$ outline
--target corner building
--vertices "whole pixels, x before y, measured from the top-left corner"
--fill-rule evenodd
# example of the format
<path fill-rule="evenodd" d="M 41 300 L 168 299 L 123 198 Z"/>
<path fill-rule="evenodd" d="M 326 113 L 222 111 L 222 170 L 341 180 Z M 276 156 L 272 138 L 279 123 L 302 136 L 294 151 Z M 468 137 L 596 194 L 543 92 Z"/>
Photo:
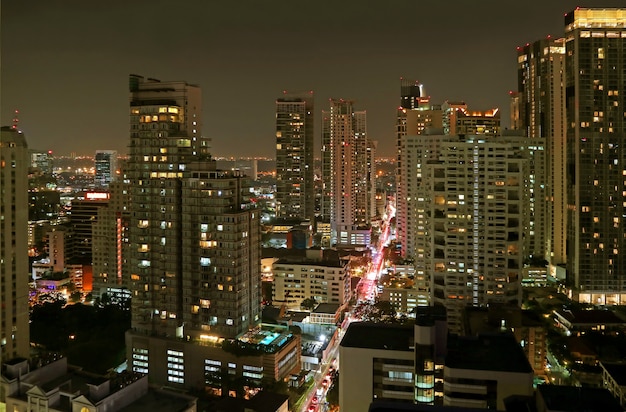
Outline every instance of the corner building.
<path fill-rule="evenodd" d="M 565 16 L 566 115 L 568 228 L 567 233 L 567 277 L 576 291 L 578 301 L 596 304 L 624 304 L 626 300 L 626 150 L 624 143 L 626 136 L 626 9 L 596 9 L 578 8 Z"/>
<path fill-rule="evenodd" d="M 217 170 L 209 152 L 209 140 L 201 136 L 201 96 L 199 87 L 183 82 L 166 82 L 130 75 L 130 158 L 127 169 L 131 195 L 129 237 L 131 247 L 128 267 L 132 297 L 132 329 L 126 334 L 128 358 L 134 371 L 148 373 L 153 383 L 200 387 L 203 383 L 198 377 L 191 382 L 188 376 L 204 376 L 203 348 L 215 352 L 215 343 L 220 339 L 238 338 L 260 323 L 260 217 L 249 200 L 249 182 L 236 172 Z"/>

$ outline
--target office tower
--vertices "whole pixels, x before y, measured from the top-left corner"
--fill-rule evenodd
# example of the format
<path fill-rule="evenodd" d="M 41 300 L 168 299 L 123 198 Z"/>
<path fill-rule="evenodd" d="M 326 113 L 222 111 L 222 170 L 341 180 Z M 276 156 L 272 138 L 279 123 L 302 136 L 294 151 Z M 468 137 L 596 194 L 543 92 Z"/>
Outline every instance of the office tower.
<path fill-rule="evenodd" d="M 418 82 L 407 79 L 401 79 L 400 98 L 400 105 L 397 110 L 396 129 L 397 166 L 396 181 L 396 238 L 401 247 L 401 253 L 403 257 L 413 257 L 413 250 L 406 245 L 408 219 L 411 212 L 407 203 L 406 178 L 403 174 L 404 166 L 402 162 L 402 138 L 407 135 L 420 135 L 430 130 L 441 129 L 443 125 L 443 114 L 441 105 L 430 105 L 430 97 L 425 95 L 423 85 Z"/>
<path fill-rule="evenodd" d="M 511 92 L 512 114 L 516 117 L 512 119 L 511 127 L 522 131 L 531 140 L 529 144 L 544 145 L 544 155 L 545 161 L 541 162 L 538 157 L 531 167 L 531 174 L 536 183 L 530 182 L 533 187 L 533 195 L 531 199 L 531 226 L 529 234 L 529 253 L 535 256 L 547 259 L 552 267 L 566 262 L 566 230 L 567 196 L 565 184 L 566 161 L 565 138 L 566 133 L 565 96 L 565 38 L 553 39 L 549 37 L 517 48 L 518 74 L 518 92 Z"/>
<path fill-rule="evenodd" d="M 31 163 L 31 167 L 38 169 L 41 173 L 50 175 L 53 171 L 52 151 L 45 151 L 29 150 L 30 157 Z"/>
<path fill-rule="evenodd" d="M 131 194 L 129 236 L 131 246 L 128 266 L 132 299 L 132 330 L 127 333 L 127 353 L 133 370 L 147 372 L 155 382 L 186 387 L 205 387 L 205 360 L 217 361 L 209 352 L 218 350 L 217 341 L 226 338 L 238 338 L 260 322 L 260 217 L 250 201 L 249 180 L 240 176 L 237 171 L 217 171 L 208 151 L 208 140 L 201 135 L 201 96 L 200 87 L 183 82 L 164 82 L 130 75 L 130 156 L 127 173 Z"/>
<path fill-rule="evenodd" d="M 597 304 L 624 304 L 626 300 L 626 188 L 624 184 L 626 173 L 626 149 L 624 142 L 626 135 L 626 77 L 623 73 L 626 69 L 626 9 L 598 9 L 578 8 L 565 16 L 565 43 L 567 138 L 567 191 L 568 213 L 567 248 L 567 277 L 575 288 L 579 301 Z"/>
<path fill-rule="evenodd" d="M 97 220 L 98 214 L 98 210 L 108 205 L 110 195 L 109 192 L 99 191 L 82 192 L 71 201 L 71 207 L 69 213 L 69 223 L 72 230 L 74 256 L 66 256 L 66 258 L 75 260 L 80 263 L 90 265 L 92 264 L 93 240 L 93 225 Z"/>
<path fill-rule="evenodd" d="M 93 223 L 92 229 L 93 293 L 93 297 L 102 297 L 105 292 L 112 301 L 118 301 L 129 298 L 130 279 L 123 276 L 128 273 L 127 263 L 129 258 L 130 248 L 128 236 L 130 217 L 130 187 L 128 183 L 123 181 L 111 182 L 108 188 L 110 195 L 108 204 L 104 207 L 98 208 L 97 217 Z"/>
<path fill-rule="evenodd" d="M 2 304 L 0 308 L 0 360 L 3 364 L 10 359 L 18 357 L 28 358 L 30 354 L 29 331 L 29 309 L 28 298 L 29 290 L 27 233 L 28 235 L 28 174 L 29 160 L 27 144 L 22 132 L 13 127 L 1 127 L 0 135 L 0 300 Z"/>
<path fill-rule="evenodd" d="M 286 95 L 276 100 L 276 215 L 280 218 L 314 219 L 314 172 L 313 168 L 314 160 L 314 104 L 312 92 L 305 95 Z"/>
<path fill-rule="evenodd" d="M 340 247 L 369 245 L 371 233 L 371 214 L 375 206 L 375 189 L 373 185 L 374 171 L 373 161 L 374 153 L 374 142 L 367 138 L 366 119 L 366 111 L 354 111 L 353 102 L 341 99 L 330 99 L 330 111 L 323 111 L 322 134 L 322 175 L 324 188 L 322 203 L 324 216 L 330 217 L 332 243 Z"/>
<path fill-rule="evenodd" d="M 431 292 L 431 305 L 439 303 L 447 307 L 450 330 L 457 333 L 462 331 L 461 314 L 465 306 L 484 306 L 494 302 L 519 303 L 521 298 L 521 279 L 525 247 L 524 236 L 526 226 L 528 152 L 523 138 L 502 136 L 490 137 L 479 135 L 461 137 L 425 134 L 420 136 L 403 136 L 402 157 L 409 209 L 406 243 L 415 253 L 415 276 L 430 278 Z"/>
<path fill-rule="evenodd" d="M 111 150 L 97 150 L 95 156 L 95 178 L 94 182 L 96 187 L 104 188 L 108 187 L 111 182 L 117 180 L 117 151 Z"/>

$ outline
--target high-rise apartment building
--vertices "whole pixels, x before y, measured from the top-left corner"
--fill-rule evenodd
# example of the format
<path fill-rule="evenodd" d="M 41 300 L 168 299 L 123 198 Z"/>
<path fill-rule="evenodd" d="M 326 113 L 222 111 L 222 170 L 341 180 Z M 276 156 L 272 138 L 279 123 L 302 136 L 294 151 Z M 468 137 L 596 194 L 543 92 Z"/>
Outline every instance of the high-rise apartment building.
<path fill-rule="evenodd" d="M 129 236 L 131 247 L 128 266 L 132 299 L 132 330 L 127 333 L 128 358 L 132 369 L 149 373 L 153 381 L 172 385 L 204 387 L 206 351 L 214 350 L 218 339 L 239 337 L 260 322 L 260 217 L 250 201 L 249 180 L 242 177 L 237 171 L 217 171 L 208 151 L 208 140 L 201 135 L 201 96 L 200 87 L 183 82 L 164 82 L 132 75 L 130 79 L 130 156 L 127 173 L 131 194 Z"/>
<path fill-rule="evenodd" d="M 527 185 L 528 161 L 523 139 L 503 136 L 489 137 L 477 135 L 463 137 L 425 134 L 418 136 L 404 136 L 402 140 L 402 160 L 410 214 L 408 218 L 406 243 L 415 253 L 415 276 L 431 279 L 431 303 L 443 304 L 447 308 L 449 327 L 455 333 L 462 331 L 461 314 L 465 306 L 484 306 L 494 302 L 519 303 L 521 298 L 521 278 L 525 248 L 524 235 L 527 224 Z"/>
<path fill-rule="evenodd" d="M 402 147 L 403 137 L 409 135 L 420 135 L 434 129 L 440 130 L 443 126 L 442 106 L 430 104 L 430 97 L 425 95 L 423 85 L 418 82 L 402 78 L 400 92 L 400 104 L 397 110 L 396 128 L 397 150 L 396 166 L 397 170 L 396 177 L 396 238 L 401 247 L 401 253 L 403 257 L 413 257 L 413 250 L 406 245 L 408 227 L 410 224 L 408 216 L 412 213 L 407 196 L 406 188 L 407 182 L 405 174 L 407 169 L 403 165 L 403 158 Z"/>
<path fill-rule="evenodd" d="M 518 74 L 518 91 L 511 94 L 513 120 L 511 124 L 512 129 L 522 130 L 529 139 L 531 144 L 544 147 L 544 162 L 537 156 L 531 171 L 532 177 L 536 183 L 530 182 L 533 187 L 533 195 L 530 202 L 532 219 L 529 234 L 529 253 L 547 259 L 552 267 L 566 262 L 566 231 L 567 197 L 565 183 L 566 162 L 565 137 L 566 133 L 565 96 L 565 38 L 554 39 L 549 37 L 517 48 Z"/>
<path fill-rule="evenodd" d="M 117 151 L 111 150 L 97 150 L 95 154 L 95 178 L 94 182 L 96 187 L 108 187 L 111 182 L 117 180 L 117 158 L 118 156 Z"/>
<path fill-rule="evenodd" d="M 568 229 L 567 234 L 567 275 L 575 289 L 580 301 L 596 304 L 624 304 L 626 300 L 626 149 L 624 142 L 626 135 L 626 9 L 602 9 L 578 8 L 565 15 L 565 59 L 567 172 Z"/>
<path fill-rule="evenodd" d="M 315 196 L 314 183 L 314 108 L 313 95 L 310 93 L 306 95 L 287 95 L 276 100 L 276 215 L 280 218 L 314 219 Z"/>
<path fill-rule="evenodd" d="M 28 297 L 29 293 L 28 242 L 28 178 L 29 156 L 27 144 L 22 132 L 13 127 L 3 127 L 0 131 L 0 303 L 0 360 L 4 364 L 7 360 L 18 357 L 28 358 L 30 354 L 29 329 L 29 308 Z"/>
<path fill-rule="evenodd" d="M 330 99 L 330 111 L 323 111 L 322 134 L 322 177 L 323 181 L 322 206 L 322 213 L 330 218 L 332 243 L 340 247 L 369 246 L 371 233 L 371 217 L 375 210 L 374 161 L 374 142 L 367 138 L 366 111 L 354 111 L 353 101 L 339 99 Z"/>

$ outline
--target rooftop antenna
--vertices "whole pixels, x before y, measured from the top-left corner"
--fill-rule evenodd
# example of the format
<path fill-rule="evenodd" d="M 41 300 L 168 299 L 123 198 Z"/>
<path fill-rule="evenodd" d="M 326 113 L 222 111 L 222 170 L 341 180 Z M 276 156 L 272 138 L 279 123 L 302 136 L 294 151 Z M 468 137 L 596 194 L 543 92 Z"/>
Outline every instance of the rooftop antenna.
<path fill-rule="evenodd" d="M 12 129 L 16 130 L 18 126 L 19 120 L 19 110 L 15 109 L 14 114 L 14 116 L 12 120 L 13 121 L 12 128 Z"/>

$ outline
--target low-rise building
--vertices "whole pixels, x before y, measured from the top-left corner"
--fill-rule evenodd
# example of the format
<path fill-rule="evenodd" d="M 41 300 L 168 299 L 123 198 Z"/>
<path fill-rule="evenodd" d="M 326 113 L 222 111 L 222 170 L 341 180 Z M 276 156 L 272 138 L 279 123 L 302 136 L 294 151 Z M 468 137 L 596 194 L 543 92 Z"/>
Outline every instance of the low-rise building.
<path fill-rule="evenodd" d="M 65 412 L 69 411 L 92 412 L 118 411 L 131 412 L 149 410 L 153 412 L 169 411 L 196 412 L 197 398 L 177 392 L 153 389 L 148 385 L 148 377 L 144 374 L 124 372 L 113 377 L 104 377 L 69 367 L 66 358 L 50 354 L 47 358 L 36 358 L 31 361 L 24 359 L 15 359 L 3 365 L 3 372 L 0 382 L 3 397 L 0 401 L 6 403 L 6 411 L 19 412 Z"/>
<path fill-rule="evenodd" d="M 626 407 L 626 364 L 604 363 L 600 361 L 600 366 L 602 369 L 603 380 L 602 378 L 604 388 L 608 390 L 620 403 L 623 408 Z"/>
<path fill-rule="evenodd" d="M 283 257 L 274 263 L 272 269 L 274 280 L 273 295 L 272 299 L 276 304 L 283 303 L 289 308 L 294 309 L 299 308 L 304 299 L 312 298 L 321 303 L 334 303 L 342 306 L 348 303 L 351 297 L 349 264 L 345 260 L 341 259 L 338 253 L 332 250 L 309 249 L 304 256 L 297 254 Z"/>
<path fill-rule="evenodd" d="M 595 331 L 603 333 L 618 333 L 626 331 L 626 323 L 612 311 L 599 309 L 589 310 L 576 310 L 562 309 L 554 311 L 554 319 L 558 327 L 563 328 L 568 335 L 574 335 L 578 336 L 587 332 Z"/>
<path fill-rule="evenodd" d="M 225 390 L 231 396 L 239 395 L 233 389 L 232 380 L 245 379 L 251 388 L 258 388 L 262 380 L 270 382 L 279 381 L 295 373 L 299 373 L 301 368 L 301 337 L 290 332 L 287 326 L 265 325 L 263 327 L 252 329 L 237 339 L 226 339 L 201 335 L 199 339 L 175 339 L 163 336 L 147 336 L 126 332 L 127 357 L 131 371 L 149 374 L 152 383 L 170 386 L 172 382 L 184 384 L 188 388 L 200 389 L 217 396 L 222 396 Z M 167 358 L 167 363 L 151 362 L 151 359 Z"/>
<path fill-rule="evenodd" d="M 319 303 L 309 315 L 309 319 L 311 324 L 322 324 L 337 325 L 340 320 L 341 310 L 341 306 L 337 303 Z"/>

